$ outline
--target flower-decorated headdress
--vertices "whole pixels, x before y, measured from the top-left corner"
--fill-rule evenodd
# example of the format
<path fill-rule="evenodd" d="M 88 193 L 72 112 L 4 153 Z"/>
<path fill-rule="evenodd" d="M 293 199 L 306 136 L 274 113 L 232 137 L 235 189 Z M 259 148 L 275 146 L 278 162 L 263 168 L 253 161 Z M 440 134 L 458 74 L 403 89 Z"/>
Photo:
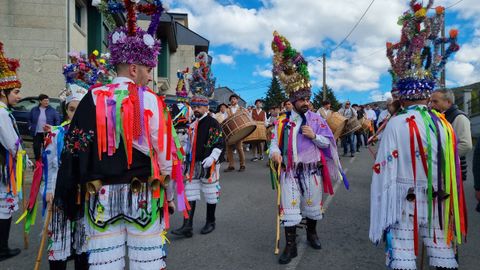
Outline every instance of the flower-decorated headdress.
<path fill-rule="evenodd" d="M 199 103 L 196 105 L 208 106 L 208 98 L 212 97 L 214 93 L 215 87 L 215 83 L 216 79 L 213 75 L 211 71 L 212 58 L 205 52 L 200 52 L 196 57 L 191 76 L 189 79 L 190 90 L 193 95 L 191 101 L 191 105 L 194 106 L 194 103 Z"/>
<path fill-rule="evenodd" d="M 109 55 L 105 54 L 99 55 L 99 52 L 95 50 L 91 55 L 87 57 L 86 53 L 74 52 L 69 53 L 70 64 L 63 66 L 63 74 L 66 80 L 67 88 L 64 93 L 60 94 L 65 96 L 66 102 L 67 104 L 74 100 L 80 101 L 90 88 L 97 85 L 103 85 L 111 82 L 110 69 L 112 67 L 107 64 Z"/>
<path fill-rule="evenodd" d="M 205 52 L 200 52 L 196 57 L 194 65 L 192 70 L 192 74 L 190 78 L 189 77 L 190 91 L 195 95 L 202 95 L 208 97 L 212 97 L 214 92 L 216 78 L 213 77 L 213 73 L 211 71 L 212 58 Z"/>
<path fill-rule="evenodd" d="M 4 54 L 3 47 L 3 43 L 0 42 L 0 90 L 17 88 L 21 88 L 21 83 L 17 76 L 17 70 L 19 66 L 19 60 L 15 59 L 6 58 Z"/>
<path fill-rule="evenodd" d="M 439 36 L 444 20 L 444 8 L 440 6 L 435 8 L 435 14 L 429 18 L 427 15 L 428 11 L 432 6 L 434 1 L 430 0 L 425 8 L 415 0 L 411 0 L 409 9 L 399 18 L 398 23 L 402 25 L 401 38 L 399 42 L 394 44 L 387 42 L 387 56 L 391 64 L 390 74 L 392 75 L 393 85 L 392 95 L 398 95 L 400 99 L 409 100 L 419 100 L 428 98 L 435 87 L 439 83 L 438 76 L 445 67 L 448 57 L 453 53 L 459 50 L 459 46 L 457 43 L 457 37 L 458 31 L 455 29 L 450 30 L 449 37 L 443 38 Z M 441 49 L 442 44 L 450 44 L 443 55 Z"/>
<path fill-rule="evenodd" d="M 111 14 L 127 12 L 127 21 L 126 26 L 118 27 L 109 35 L 108 42 L 108 47 L 111 53 L 110 62 L 111 65 L 124 64 L 139 64 L 151 67 L 156 67 L 158 60 L 158 56 L 160 49 L 160 41 L 156 39 L 156 31 L 160 20 L 161 14 L 164 10 L 160 0 L 146 0 L 144 4 L 139 4 L 140 0 L 94 0 L 91 4 L 98 7 L 106 16 L 111 18 Z M 152 17 L 147 32 L 137 26 L 137 13 L 143 13 Z"/>
<path fill-rule="evenodd" d="M 301 54 L 292 48 L 288 40 L 276 31 L 273 34 L 274 37 L 272 43 L 272 49 L 274 53 L 273 62 L 273 73 L 279 80 L 282 84 L 286 92 L 289 96 L 290 101 L 294 102 L 295 101 L 302 98 L 310 98 L 311 94 L 311 89 L 310 78 L 307 66 L 308 64 Z"/>
<path fill-rule="evenodd" d="M 188 97 L 188 92 L 186 87 L 187 77 L 189 70 L 189 68 L 186 68 L 186 69 L 182 71 L 178 70 L 177 72 L 178 84 L 177 82 L 176 92 L 177 100 L 180 101 L 187 101 Z"/>

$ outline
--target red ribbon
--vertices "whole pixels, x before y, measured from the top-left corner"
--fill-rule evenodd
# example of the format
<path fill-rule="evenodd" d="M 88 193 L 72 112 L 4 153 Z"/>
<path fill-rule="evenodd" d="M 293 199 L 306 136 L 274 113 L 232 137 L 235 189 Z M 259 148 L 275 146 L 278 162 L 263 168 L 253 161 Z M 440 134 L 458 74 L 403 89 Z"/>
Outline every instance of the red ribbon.
<path fill-rule="evenodd" d="M 107 134 L 106 107 L 106 103 L 105 98 L 113 96 L 111 91 L 107 90 L 96 90 L 94 94 L 96 95 L 96 114 L 97 136 L 97 147 L 99 160 L 102 160 L 102 153 L 107 152 Z"/>
<path fill-rule="evenodd" d="M 324 192 L 328 193 L 329 195 L 333 195 L 334 193 L 332 184 L 329 171 L 328 169 L 326 160 L 323 154 L 323 153 L 319 156 L 321 156 L 322 170 L 322 179 L 324 188 Z"/>
<path fill-rule="evenodd" d="M 132 129 L 133 125 L 134 109 L 134 104 L 130 98 L 129 96 L 122 101 L 123 122 L 122 125 L 123 125 L 124 137 L 127 155 L 127 161 L 128 167 L 129 169 L 132 162 L 132 157 L 133 137 L 133 133 Z"/>
<path fill-rule="evenodd" d="M 196 150 L 197 142 L 196 144 L 197 138 L 198 129 L 197 131 L 198 123 L 198 121 L 196 121 L 193 128 L 192 130 L 191 128 L 191 132 L 195 132 L 193 134 L 193 140 L 191 156 L 190 171 L 189 180 L 191 183 L 191 179 L 192 181 L 195 165 L 196 154 Z"/>

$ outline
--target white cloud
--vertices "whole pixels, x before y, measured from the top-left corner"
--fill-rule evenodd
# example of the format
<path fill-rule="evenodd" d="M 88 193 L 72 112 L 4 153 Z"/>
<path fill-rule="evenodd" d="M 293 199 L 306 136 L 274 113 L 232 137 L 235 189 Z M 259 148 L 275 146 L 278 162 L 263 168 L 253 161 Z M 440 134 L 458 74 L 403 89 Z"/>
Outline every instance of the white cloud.
<path fill-rule="evenodd" d="M 262 68 L 258 66 L 256 66 L 255 71 L 253 73 L 254 76 L 258 76 L 266 78 L 271 78 L 272 76 L 272 67 L 267 66 L 264 68 Z"/>
<path fill-rule="evenodd" d="M 230 55 L 220 54 L 219 55 L 215 57 L 218 62 L 222 64 L 230 65 L 234 65 L 235 64 L 235 60 L 234 60 L 233 56 Z"/>

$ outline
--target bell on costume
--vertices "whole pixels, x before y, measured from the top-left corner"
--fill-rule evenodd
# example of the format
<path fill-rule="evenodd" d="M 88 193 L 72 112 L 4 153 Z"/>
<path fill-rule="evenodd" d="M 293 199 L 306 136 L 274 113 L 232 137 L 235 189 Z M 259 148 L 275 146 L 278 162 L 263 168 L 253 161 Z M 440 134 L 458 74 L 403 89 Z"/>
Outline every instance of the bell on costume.
<path fill-rule="evenodd" d="M 100 180 L 95 180 L 88 182 L 86 185 L 87 192 L 91 195 L 94 195 L 101 189 L 102 185 L 102 181 Z"/>
<path fill-rule="evenodd" d="M 412 202 L 416 199 L 416 197 L 415 192 L 413 187 L 412 187 L 408 189 L 408 192 L 406 196 L 407 201 Z"/>

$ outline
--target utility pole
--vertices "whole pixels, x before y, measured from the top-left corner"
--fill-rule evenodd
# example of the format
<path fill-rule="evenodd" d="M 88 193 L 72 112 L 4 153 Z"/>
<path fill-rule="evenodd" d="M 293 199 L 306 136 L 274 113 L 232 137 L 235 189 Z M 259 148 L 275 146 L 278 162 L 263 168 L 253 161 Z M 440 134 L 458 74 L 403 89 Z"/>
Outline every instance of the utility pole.
<path fill-rule="evenodd" d="M 440 84 L 442 85 L 440 86 L 442 89 L 446 89 L 446 68 L 445 66 L 441 73 Z M 444 19 L 443 21 L 441 33 L 442 39 L 446 38 L 445 37 L 445 16 L 444 14 Z M 442 43 L 441 46 L 441 55 L 445 55 L 445 43 Z"/>
<path fill-rule="evenodd" d="M 326 78 L 326 55 L 324 52 L 322 56 L 323 70 L 323 101 L 326 101 L 327 99 L 327 95 Z"/>

